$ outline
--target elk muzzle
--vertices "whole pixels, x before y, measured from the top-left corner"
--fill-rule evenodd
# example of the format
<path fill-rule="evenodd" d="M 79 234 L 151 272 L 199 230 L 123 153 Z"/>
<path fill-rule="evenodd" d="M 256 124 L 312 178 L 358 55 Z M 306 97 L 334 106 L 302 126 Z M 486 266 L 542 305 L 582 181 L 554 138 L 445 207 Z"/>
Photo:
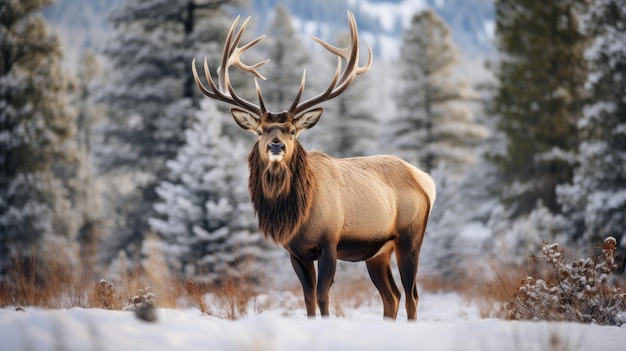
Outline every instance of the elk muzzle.
<path fill-rule="evenodd" d="M 284 154 L 285 144 L 281 142 L 271 142 L 269 143 L 268 144 L 268 156 L 271 162 L 279 162 L 283 160 Z"/>

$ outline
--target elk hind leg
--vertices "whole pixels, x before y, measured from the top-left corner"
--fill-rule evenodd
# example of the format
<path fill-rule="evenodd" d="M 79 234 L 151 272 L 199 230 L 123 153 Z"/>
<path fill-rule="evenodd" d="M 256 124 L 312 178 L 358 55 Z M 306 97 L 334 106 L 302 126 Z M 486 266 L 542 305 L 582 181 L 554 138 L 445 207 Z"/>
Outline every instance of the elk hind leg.
<path fill-rule="evenodd" d="M 366 264 L 370 277 L 380 294 L 383 302 L 384 310 L 384 317 L 395 319 L 397 315 L 399 302 L 401 295 L 400 291 L 394 281 L 390 265 L 390 257 L 394 249 L 390 249 L 385 252 L 379 254 L 367 260 Z"/>
<path fill-rule="evenodd" d="M 419 299 L 416 281 L 418 268 L 418 260 L 421 242 L 404 243 L 400 242 L 397 246 L 396 256 L 401 279 L 406 295 L 406 302 L 407 320 L 416 320 L 417 314 L 417 307 Z"/>

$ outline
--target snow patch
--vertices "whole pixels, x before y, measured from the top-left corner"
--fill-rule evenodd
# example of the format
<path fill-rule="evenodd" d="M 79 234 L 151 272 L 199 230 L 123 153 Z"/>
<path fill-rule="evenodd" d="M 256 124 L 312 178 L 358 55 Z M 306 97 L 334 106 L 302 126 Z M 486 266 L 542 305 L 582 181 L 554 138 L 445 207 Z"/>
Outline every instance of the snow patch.
<path fill-rule="evenodd" d="M 0 338 L 3 348 L 9 350 L 43 350 L 54 349 L 77 350 L 148 350 L 153 351 L 183 349 L 188 351 L 199 350 L 346 350 L 416 350 L 479 350 L 488 351 L 518 349 L 549 349 L 555 339 L 567 349 L 612 351 L 623 350 L 626 339 L 623 328 L 573 323 L 508 321 L 493 319 L 480 319 L 476 307 L 466 304 L 457 294 L 421 294 L 417 323 L 411 323 L 401 320 L 394 323 L 381 318 L 382 305 L 374 308 L 361 308 L 345 311 L 348 318 L 307 319 L 303 310 L 287 311 L 272 310 L 233 321 L 202 315 L 198 309 L 156 309 L 157 319 L 154 323 L 145 323 L 130 312 L 75 308 L 64 310 L 43 310 L 27 308 L 25 312 L 19 312 L 7 307 L 0 310 Z"/>

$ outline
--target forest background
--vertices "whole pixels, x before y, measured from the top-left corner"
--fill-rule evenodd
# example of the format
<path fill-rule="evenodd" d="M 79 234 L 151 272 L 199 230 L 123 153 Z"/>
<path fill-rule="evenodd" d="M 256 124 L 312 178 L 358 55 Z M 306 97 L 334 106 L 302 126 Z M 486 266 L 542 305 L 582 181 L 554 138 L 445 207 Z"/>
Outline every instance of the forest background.
<path fill-rule="evenodd" d="M 371 44 L 375 54 L 374 67 L 339 98 L 327 103 L 321 123 L 300 138 L 307 149 L 319 149 L 337 158 L 383 153 L 395 154 L 433 174 L 439 190 L 420 259 L 420 273 L 450 285 L 495 262 L 502 266 L 525 266 L 546 241 L 583 252 L 592 251 L 609 235 L 618 241 L 617 261 L 623 273 L 626 215 L 626 5 L 610 0 L 564 0 L 541 3 L 530 0 L 424 0 L 317 1 L 227 0 L 1 0 L 0 9 L 0 287 L 5 294 L 16 289 L 16 273 L 44 283 L 62 270 L 94 282 L 145 269 L 151 250 L 160 250 L 172 274 L 217 286 L 232 278 L 260 282 L 264 276 L 277 281 L 293 278 L 284 253 L 260 234 L 248 199 L 246 157 L 255 139 L 234 125 L 226 106 L 205 99 L 193 84 L 190 60 L 208 58 L 210 68 L 217 68 L 226 32 L 237 14 L 253 16 L 247 39 L 266 32 L 267 38 L 246 57 L 247 62 L 268 58 L 272 61 L 260 71 L 269 78 L 261 83 L 269 109 L 284 110 L 294 97 L 303 69 L 310 71 L 306 95 L 323 90 L 332 75 L 334 60 L 309 39 L 310 33 L 335 44 L 346 40 L 346 10 L 354 11 L 362 40 Z M 254 97 L 251 78 L 233 73 L 237 90 Z M 345 263 L 338 269 L 348 271 L 364 268 Z"/>

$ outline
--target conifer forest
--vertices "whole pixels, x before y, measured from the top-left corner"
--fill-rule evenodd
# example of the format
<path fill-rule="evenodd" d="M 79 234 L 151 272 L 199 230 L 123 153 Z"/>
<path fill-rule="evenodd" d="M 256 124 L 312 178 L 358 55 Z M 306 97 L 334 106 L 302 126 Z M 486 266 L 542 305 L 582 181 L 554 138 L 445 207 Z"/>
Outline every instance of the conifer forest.
<path fill-rule="evenodd" d="M 257 70 L 268 79 L 259 81 L 269 111 L 287 110 L 297 93 L 303 70 L 308 71 L 304 98 L 326 89 L 338 62 L 310 38 L 311 34 L 341 48 L 349 41 L 347 9 L 353 12 L 358 22 L 363 63 L 369 43 L 374 55 L 373 66 L 343 94 L 323 105 L 325 113 L 315 127 L 298 137 L 307 150 L 319 150 L 335 158 L 385 154 L 395 155 L 432 175 L 438 189 L 420 256 L 420 274 L 425 283 L 445 289 L 467 289 L 474 272 L 506 267 L 507 272 L 527 271 L 537 253 L 560 258 L 554 243 L 578 256 L 597 256 L 615 266 L 607 272 L 617 284 L 624 281 L 626 233 L 626 3 L 618 0 L 438 0 L 344 0 L 340 1 L 218 0 L 0 0 L 0 307 L 14 302 L 31 282 L 40 291 L 72 281 L 90 292 L 76 293 L 75 305 L 85 305 L 94 284 L 132 276 L 150 281 L 150 265 L 162 267 L 193 301 L 193 291 L 228 287 L 237 281 L 259 288 L 294 276 L 284 250 L 260 233 L 248 192 L 248 155 L 257 138 L 239 128 L 231 116 L 229 105 L 206 98 L 195 85 L 190 64 L 194 58 L 200 71 L 205 56 L 215 78 L 229 27 L 237 15 L 252 18 L 242 44 L 264 34 L 268 35 L 241 58 L 246 63 L 271 60 Z M 239 94 L 252 101 L 256 99 L 254 78 L 232 69 L 231 81 Z M 531 319 L 539 314 L 525 308 L 523 294 L 510 299 L 516 318 Z M 515 275 L 514 289 L 541 291 L 536 280 L 523 281 Z M 340 263 L 338 272 L 354 272 L 356 265 Z M 610 251 L 600 244 L 613 237 Z M 624 299 L 614 307 L 626 311 Z M 38 304 L 36 297 L 19 304 Z M 550 319 L 550 311 L 538 317 Z"/>

